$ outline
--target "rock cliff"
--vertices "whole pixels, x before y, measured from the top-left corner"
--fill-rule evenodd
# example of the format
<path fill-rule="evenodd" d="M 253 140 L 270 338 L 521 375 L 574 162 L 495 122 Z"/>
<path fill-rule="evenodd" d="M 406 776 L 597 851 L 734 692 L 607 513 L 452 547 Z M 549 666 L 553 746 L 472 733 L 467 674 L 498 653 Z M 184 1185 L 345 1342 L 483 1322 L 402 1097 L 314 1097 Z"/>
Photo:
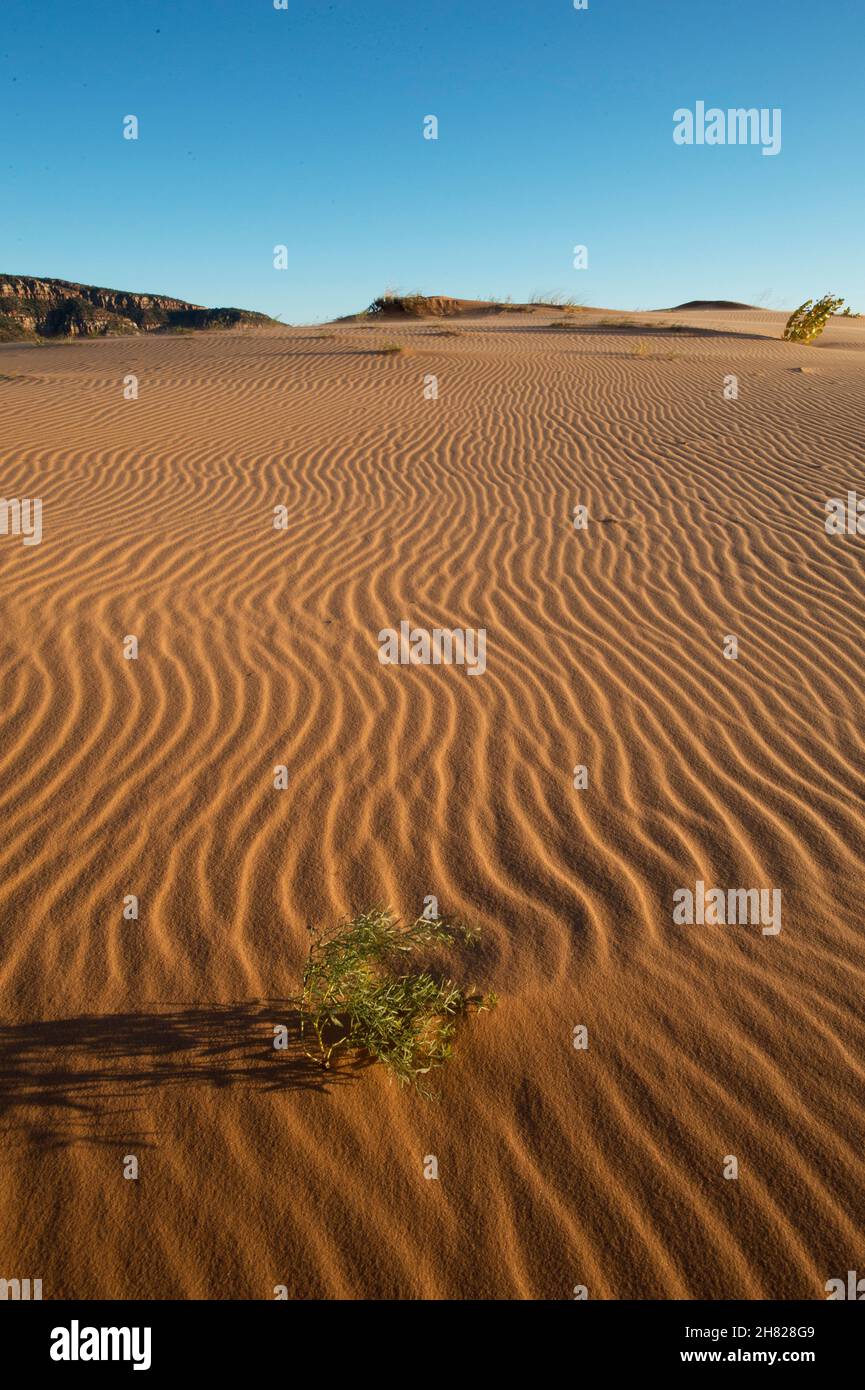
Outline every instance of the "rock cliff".
<path fill-rule="evenodd" d="M 210 309 L 170 297 L 121 291 L 54 279 L 0 274 L 0 341 L 58 337 L 101 336 L 109 334 L 133 334 L 182 328 L 205 329 L 257 324 L 264 325 L 275 322 L 266 315 L 234 308 Z"/>

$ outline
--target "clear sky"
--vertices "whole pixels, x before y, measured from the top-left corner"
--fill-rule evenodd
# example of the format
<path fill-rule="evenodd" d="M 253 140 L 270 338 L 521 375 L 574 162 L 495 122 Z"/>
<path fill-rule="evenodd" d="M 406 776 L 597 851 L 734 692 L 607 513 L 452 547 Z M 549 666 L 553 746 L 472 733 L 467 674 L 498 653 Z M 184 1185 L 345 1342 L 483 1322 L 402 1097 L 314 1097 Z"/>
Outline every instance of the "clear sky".
<path fill-rule="evenodd" d="M 0 272 L 57 277 L 279 314 L 286 322 L 307 322 L 359 310 L 385 289 L 521 300 L 555 290 L 589 304 L 626 308 L 664 307 L 692 298 L 733 298 L 783 309 L 831 289 L 865 311 L 865 105 L 862 95 L 864 0 L 594 0 L 584 12 L 564 0 L 295 0 L 279 12 L 270 0 L 0 0 Z M 759 146 L 676 146 L 672 112 L 701 100 L 710 106 L 782 109 L 782 152 L 765 157 Z M 122 119 L 132 113 L 141 122 L 138 141 L 123 139 Z M 573 269 L 574 245 L 588 246 L 588 270 Z M 440 121 L 437 141 L 422 138 L 427 114 Z M 288 269 L 272 268 L 276 244 L 288 247 Z"/>

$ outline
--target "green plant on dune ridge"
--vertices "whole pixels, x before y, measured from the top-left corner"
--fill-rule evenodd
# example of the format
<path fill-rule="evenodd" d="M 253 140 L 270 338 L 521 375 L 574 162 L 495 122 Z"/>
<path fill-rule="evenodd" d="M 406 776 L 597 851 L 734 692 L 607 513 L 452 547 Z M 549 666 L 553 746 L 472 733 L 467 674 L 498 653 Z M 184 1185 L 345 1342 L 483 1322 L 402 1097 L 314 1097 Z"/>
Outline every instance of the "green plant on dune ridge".
<path fill-rule="evenodd" d="M 422 948 L 476 943 L 479 933 L 458 923 L 421 917 L 405 927 L 389 909 L 374 909 L 362 913 L 326 932 L 313 932 L 304 973 L 300 1010 L 300 1032 L 314 1035 L 319 1051 L 307 1054 L 327 1070 L 337 1049 L 362 1051 L 383 1064 L 401 1084 L 409 1084 L 428 1096 L 420 1078 L 450 1058 L 457 1028 L 469 1013 L 493 1008 L 497 996 L 461 988 L 449 979 L 438 979 L 426 968 L 410 974 L 404 968 L 407 958 Z"/>
<path fill-rule="evenodd" d="M 790 317 L 785 327 L 783 335 L 784 340 L 809 344 L 822 333 L 829 318 L 837 312 L 844 303 L 843 299 L 827 294 L 816 302 L 812 299 L 805 301 Z"/>

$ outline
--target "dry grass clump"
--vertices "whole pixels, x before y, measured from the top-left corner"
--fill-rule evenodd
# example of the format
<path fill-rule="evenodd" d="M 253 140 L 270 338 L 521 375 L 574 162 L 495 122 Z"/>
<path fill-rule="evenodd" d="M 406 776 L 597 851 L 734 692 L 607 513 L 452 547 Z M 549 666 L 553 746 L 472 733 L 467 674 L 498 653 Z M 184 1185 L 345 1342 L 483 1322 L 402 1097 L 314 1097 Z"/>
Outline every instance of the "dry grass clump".
<path fill-rule="evenodd" d="M 567 297 L 559 293 L 535 294 L 530 301 L 530 307 L 540 307 L 557 308 L 566 312 L 586 312 L 585 306 L 571 297 Z"/>

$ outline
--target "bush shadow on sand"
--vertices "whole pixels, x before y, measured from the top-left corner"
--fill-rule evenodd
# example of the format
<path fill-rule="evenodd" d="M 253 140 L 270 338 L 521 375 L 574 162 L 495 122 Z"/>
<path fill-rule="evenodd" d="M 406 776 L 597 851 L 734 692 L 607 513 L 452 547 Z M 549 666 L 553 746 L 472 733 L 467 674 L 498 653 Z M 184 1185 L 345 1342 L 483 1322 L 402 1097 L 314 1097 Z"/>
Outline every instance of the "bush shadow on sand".
<path fill-rule="evenodd" d="M 112 1146 L 154 1143 L 154 1137 L 135 1127 L 136 1117 L 156 1092 L 180 1088 L 238 1088 L 259 1092 L 304 1090 L 322 1093 L 349 1080 L 370 1063 L 368 1059 L 344 1058 L 328 1072 L 306 1052 L 314 1050 L 314 1037 L 300 1035 L 300 1017 L 292 1000 L 228 1004 L 159 1007 L 135 1013 L 79 1016 L 65 1019 L 0 1024 L 0 1142 L 28 1142 L 48 1148 L 79 1142 Z M 285 1048 L 274 1048 L 274 1025 L 285 1025 Z"/>

